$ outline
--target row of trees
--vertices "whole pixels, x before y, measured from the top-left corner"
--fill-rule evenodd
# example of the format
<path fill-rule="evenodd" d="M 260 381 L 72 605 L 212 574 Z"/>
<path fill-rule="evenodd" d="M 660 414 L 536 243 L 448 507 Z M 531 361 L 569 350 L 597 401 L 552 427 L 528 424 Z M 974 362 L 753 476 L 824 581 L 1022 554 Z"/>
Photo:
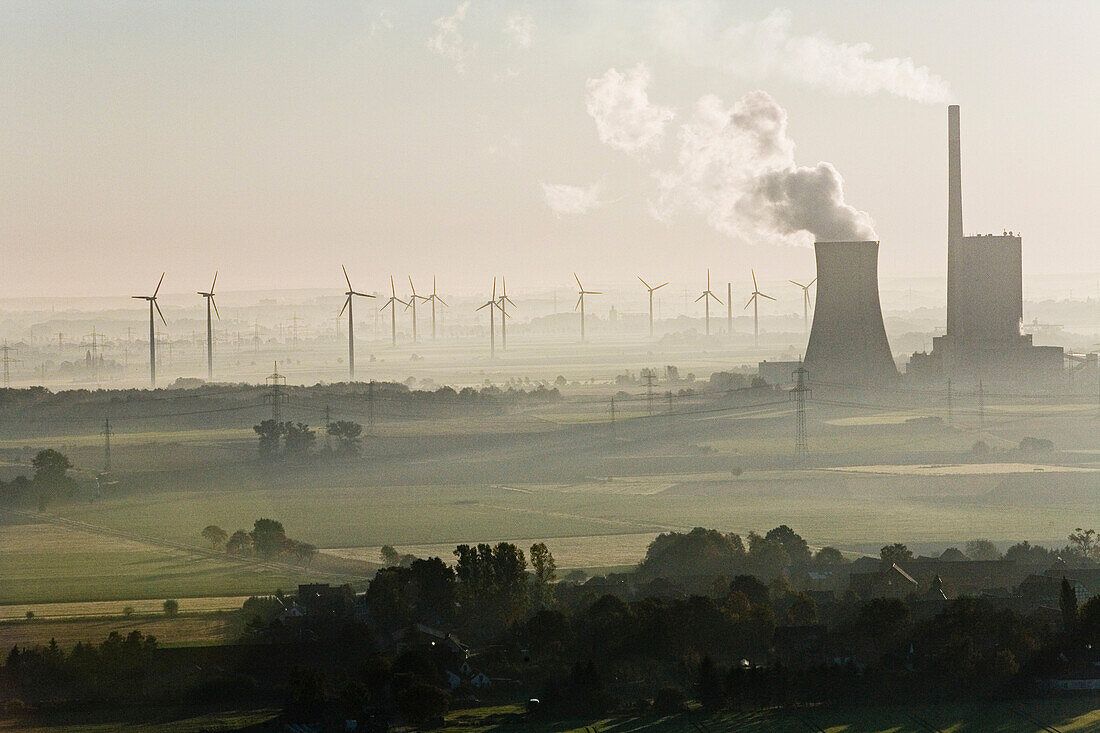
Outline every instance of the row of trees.
<path fill-rule="evenodd" d="M 21 475 L 6 483 L 0 480 L 0 502 L 8 504 L 21 504 L 33 502 L 39 511 L 43 511 L 59 497 L 73 495 L 77 486 L 75 479 L 67 473 L 73 466 L 66 455 L 54 449 L 43 449 L 38 452 L 32 460 L 33 475 L 30 479 Z"/>
<path fill-rule="evenodd" d="M 267 559 L 286 557 L 292 557 L 300 563 L 310 564 L 318 552 L 317 548 L 311 544 L 288 538 L 281 522 L 266 518 L 256 519 L 252 531 L 241 529 L 237 530 L 231 535 L 217 525 L 208 525 L 201 531 L 201 536 L 214 550 L 223 550 L 228 554 L 244 556 L 255 556 Z"/>
<path fill-rule="evenodd" d="M 309 456 L 317 442 L 317 432 L 303 422 L 278 422 L 268 418 L 252 428 L 258 437 L 260 455 L 267 459 L 272 459 L 280 455 L 280 446 L 284 456 L 301 459 Z M 362 425 L 348 421 L 335 421 L 327 424 L 325 433 L 335 441 L 335 454 L 342 456 L 357 456 L 361 448 Z"/>

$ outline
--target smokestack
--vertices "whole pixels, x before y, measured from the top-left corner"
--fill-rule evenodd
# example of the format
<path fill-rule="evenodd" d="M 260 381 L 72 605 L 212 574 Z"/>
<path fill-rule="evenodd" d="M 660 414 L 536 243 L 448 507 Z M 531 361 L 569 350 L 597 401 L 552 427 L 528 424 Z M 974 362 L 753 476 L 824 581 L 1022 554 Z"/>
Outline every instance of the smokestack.
<path fill-rule="evenodd" d="M 959 269 L 959 259 L 963 236 L 961 173 L 960 110 L 959 105 L 949 105 L 948 110 L 949 199 L 948 222 L 948 283 L 947 306 L 947 333 L 959 337 L 963 336 L 958 330 L 958 313 L 962 295 L 960 291 L 962 281 Z"/>
<path fill-rule="evenodd" d="M 897 372 L 886 335 L 880 306 L 877 270 L 879 242 L 874 241 L 815 242 L 817 269 L 817 301 L 804 363 L 812 385 L 863 388 L 888 386 L 897 378 Z"/>

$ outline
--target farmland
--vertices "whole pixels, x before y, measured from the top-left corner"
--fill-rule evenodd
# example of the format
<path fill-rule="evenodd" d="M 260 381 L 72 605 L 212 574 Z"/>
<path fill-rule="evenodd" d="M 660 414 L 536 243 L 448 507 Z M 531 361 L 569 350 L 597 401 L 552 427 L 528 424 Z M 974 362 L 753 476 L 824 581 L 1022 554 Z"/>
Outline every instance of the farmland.
<path fill-rule="evenodd" d="M 216 413 L 202 426 L 118 428 L 111 457 L 118 480 L 98 497 L 82 495 L 50 506 L 45 513 L 23 511 L 0 518 L 0 603 L 5 604 L 242 596 L 293 587 L 303 581 L 364 583 L 383 544 L 408 553 L 445 557 L 457 543 L 546 540 L 562 568 L 620 568 L 638 561 L 655 533 L 701 525 L 744 534 L 786 523 L 800 531 L 812 545 L 873 552 L 887 542 L 904 541 L 917 550 L 963 543 L 978 531 L 997 542 L 1064 543 L 1067 531 L 1094 515 L 1100 478 L 1094 454 L 1094 416 L 1073 402 L 990 404 L 982 436 L 994 453 L 976 458 L 969 448 L 978 437 L 972 408 L 958 404 L 953 418 L 927 400 L 868 408 L 822 404 L 810 408 L 811 456 L 797 463 L 791 459 L 791 408 L 784 395 L 769 391 L 678 395 L 671 405 L 635 397 L 621 401 L 614 425 L 609 420 L 610 385 L 583 385 L 560 402 L 468 412 L 444 405 L 436 418 L 403 416 L 392 404 L 371 431 L 360 459 L 267 463 L 257 461 L 249 415 Z M 246 562 L 204 549 L 201 528 L 247 529 L 260 516 L 281 520 L 290 536 L 322 549 L 313 566 Z M 93 473 L 103 451 L 96 425 L 34 422 L 34 432 L 53 438 L 20 438 L 19 416 L 5 424 L 0 446 L 29 456 L 35 445 L 68 451 L 79 478 Z M 1015 445 L 1025 435 L 1056 438 L 1062 450 L 1037 458 L 1016 452 Z M 335 416 L 357 418 L 364 404 L 343 399 Z M 16 462 L 2 469 L 10 476 L 22 469 Z"/>

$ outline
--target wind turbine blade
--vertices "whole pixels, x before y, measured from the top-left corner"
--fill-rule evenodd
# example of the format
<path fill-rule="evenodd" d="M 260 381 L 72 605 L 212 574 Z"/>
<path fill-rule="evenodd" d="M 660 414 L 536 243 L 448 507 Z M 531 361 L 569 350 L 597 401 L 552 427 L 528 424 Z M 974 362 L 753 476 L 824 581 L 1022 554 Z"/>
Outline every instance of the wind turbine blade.
<path fill-rule="evenodd" d="M 215 289 L 216 282 L 218 275 L 218 271 L 216 270 L 214 278 L 211 285 L 210 292 L 211 296 L 213 296 Z"/>
<path fill-rule="evenodd" d="M 432 292 L 433 296 L 435 295 L 436 291 L 436 276 L 433 275 L 433 287 Z"/>
<path fill-rule="evenodd" d="M 438 301 L 444 306 L 450 307 L 449 306 L 441 297 L 437 296 L 435 296 Z"/>
<path fill-rule="evenodd" d="M 162 283 L 165 276 L 165 273 L 162 272 L 162 275 L 154 292 L 153 297 L 155 298 L 159 292 Z"/>
<path fill-rule="evenodd" d="M 753 269 L 750 269 L 750 273 L 751 272 L 754 285 L 754 292 L 758 290 L 758 287 L 757 282 L 755 278 L 755 274 Z"/>
<path fill-rule="evenodd" d="M 391 282 L 391 296 L 396 297 L 395 294 L 395 288 L 393 276 L 391 274 L 390 278 Z"/>
<path fill-rule="evenodd" d="M 774 301 L 776 300 L 774 297 L 767 295 L 763 293 L 759 293 L 760 296 Z"/>
<path fill-rule="evenodd" d="M 507 296 L 503 296 L 506 301 L 511 305 L 518 308 L 514 302 L 509 298 Z"/>
<path fill-rule="evenodd" d="M 353 288 L 350 282 L 350 278 L 348 274 L 344 265 L 342 265 L 343 274 L 345 275 L 345 278 L 348 285 L 349 291 L 354 289 Z"/>
<path fill-rule="evenodd" d="M 708 292 L 712 298 L 720 304 L 720 305 L 724 303 L 722 301 L 719 297 L 708 291 Z"/>
<path fill-rule="evenodd" d="M 602 291 L 585 291 L 586 294 L 594 294 L 592 295 L 598 294 L 602 294 Z"/>
<path fill-rule="evenodd" d="M 795 281 L 791 280 L 789 280 L 789 282 L 801 288 L 805 288 L 808 287 L 801 284 Z"/>
<path fill-rule="evenodd" d="M 574 277 L 577 283 L 580 290 L 583 291 L 583 286 L 576 273 L 574 271 Z"/>
<path fill-rule="evenodd" d="M 502 297 L 506 297 L 506 280 L 502 275 Z"/>
<path fill-rule="evenodd" d="M 807 288 L 811 286 L 816 282 L 817 278 L 816 276 L 815 278 L 808 283 L 806 287 L 808 287 Z"/>
<path fill-rule="evenodd" d="M 707 275 L 707 289 L 709 292 L 710 286 L 710 272 L 708 267 L 706 271 Z"/>
<path fill-rule="evenodd" d="M 145 296 L 131 296 L 132 299 L 147 299 L 147 297 Z"/>
<path fill-rule="evenodd" d="M 667 281 L 653 288 L 652 289 L 652 290 L 656 290 L 661 288 L 669 284 Z"/>
<path fill-rule="evenodd" d="M 351 295 L 349 294 L 346 299 L 337 317 L 341 316 L 346 309 L 351 300 Z"/>
<path fill-rule="evenodd" d="M 578 310 L 583 300 L 583 291 L 582 291 L 578 298 L 578 300 L 574 308 L 575 311 Z"/>
<path fill-rule="evenodd" d="M 410 274 L 408 278 L 409 280 L 410 286 L 413 296 L 416 297 L 417 293 L 416 295 L 415 287 L 412 279 Z"/>
<path fill-rule="evenodd" d="M 496 298 L 496 280 L 495 276 L 493 280 L 492 299 L 495 300 Z"/>
<path fill-rule="evenodd" d="M 220 320 L 220 314 L 217 307 L 216 302 L 214 299 L 213 295 L 211 295 L 210 300 L 216 315 L 217 315 L 218 320 Z"/>
<path fill-rule="evenodd" d="M 705 292 L 702 294 L 697 298 L 696 298 L 694 302 L 699 302 L 699 300 L 702 300 L 708 294 Z"/>
<path fill-rule="evenodd" d="M 493 304 L 493 302 L 487 302 L 476 308 L 475 307 L 475 312 L 479 311 L 488 306 Z"/>
<path fill-rule="evenodd" d="M 387 307 L 391 307 L 392 305 L 392 300 L 387 300 L 379 309 L 379 311 L 384 311 Z"/>
<path fill-rule="evenodd" d="M 642 283 L 646 288 L 648 290 L 652 290 L 646 281 L 639 276 L 636 276 Z"/>
<path fill-rule="evenodd" d="M 756 296 L 755 292 L 752 297 L 750 297 L 749 301 L 746 303 L 745 308 L 746 309 L 752 304 L 756 297 Z"/>
<path fill-rule="evenodd" d="M 159 307 L 159 305 L 155 299 L 153 299 L 152 302 L 161 318 L 162 322 L 167 327 L 166 321 Z"/>

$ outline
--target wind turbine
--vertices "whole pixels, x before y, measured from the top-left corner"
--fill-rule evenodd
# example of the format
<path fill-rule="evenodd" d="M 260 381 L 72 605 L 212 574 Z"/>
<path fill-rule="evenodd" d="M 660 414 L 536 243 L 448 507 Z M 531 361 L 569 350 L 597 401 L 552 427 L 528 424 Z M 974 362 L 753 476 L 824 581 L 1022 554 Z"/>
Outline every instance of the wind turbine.
<path fill-rule="evenodd" d="M 584 342 L 585 338 L 585 322 L 584 295 L 588 295 L 603 294 L 599 291 L 586 291 L 581 283 L 576 273 L 573 273 L 579 289 L 578 293 L 579 297 L 575 307 L 575 311 L 579 309 L 581 318 L 581 341 Z"/>
<path fill-rule="evenodd" d="M 345 266 L 341 265 L 348 287 L 346 294 L 346 299 L 342 308 L 338 316 L 343 314 L 345 308 L 348 312 L 349 324 L 349 381 L 354 382 L 355 378 L 354 345 L 353 296 L 373 298 L 376 296 L 355 291 L 351 283 Z"/>
<path fill-rule="evenodd" d="M 703 300 L 705 305 L 705 332 L 708 337 L 709 335 L 709 304 L 711 297 L 720 304 L 723 302 L 710 290 L 710 280 L 709 267 L 707 270 L 707 287 L 695 301 Z"/>
<path fill-rule="evenodd" d="M 815 283 L 817 278 L 815 278 L 805 285 L 803 285 L 790 279 L 789 282 L 797 286 L 803 290 L 804 299 L 804 333 L 808 333 L 808 312 L 812 304 L 808 289 Z"/>
<path fill-rule="evenodd" d="M 754 305 L 754 345 L 758 345 L 758 337 L 759 333 L 758 324 L 758 298 L 763 297 L 775 301 L 774 298 L 759 291 L 756 281 L 754 271 L 751 269 L 754 288 L 751 296 L 745 307 L 747 309 L 749 305 Z"/>
<path fill-rule="evenodd" d="M 383 310 L 388 307 L 391 309 L 391 330 L 392 346 L 396 348 L 396 320 L 395 303 L 400 303 L 407 306 L 406 302 L 396 297 L 393 276 L 391 274 L 391 297 L 379 310 Z"/>
<path fill-rule="evenodd" d="M 417 327 L 416 304 L 417 299 L 426 301 L 430 299 L 416 293 L 414 285 L 410 274 L 409 279 L 410 286 L 412 293 L 406 306 L 406 310 L 412 308 L 412 339 L 414 343 L 417 341 Z"/>
<path fill-rule="evenodd" d="M 649 334 L 652 339 L 654 331 L 653 326 L 653 292 L 665 286 L 670 283 L 666 282 L 659 285 L 651 287 L 646 281 L 639 276 L 636 276 L 639 280 L 648 291 L 649 299 Z"/>
<path fill-rule="evenodd" d="M 489 307 L 490 335 L 490 359 L 495 358 L 495 316 L 494 309 L 498 307 L 496 295 L 496 279 L 494 276 L 492 296 L 487 302 L 475 309 L 475 312 L 483 309 Z"/>
<path fill-rule="evenodd" d="M 157 302 L 157 296 L 165 275 L 162 271 L 162 275 L 152 296 L 132 296 L 133 299 L 139 299 L 146 300 L 149 305 L 150 361 L 150 385 L 155 388 L 156 384 L 156 339 L 155 324 L 153 312 L 155 308 L 165 326 L 167 325 L 162 313 Z"/>
<path fill-rule="evenodd" d="M 212 334 L 211 306 L 219 321 L 220 319 L 220 314 L 217 309 L 216 303 L 214 300 L 214 291 L 218 272 L 216 271 L 209 292 L 197 291 L 197 294 L 203 296 L 206 300 L 207 340 L 208 372 L 208 381 L 213 381 L 212 350 L 213 341 Z"/>
<path fill-rule="evenodd" d="M 436 293 L 436 279 L 433 275 L 433 287 L 432 294 L 423 300 L 432 302 L 432 339 L 435 340 L 436 336 L 436 301 L 440 304 L 441 308 L 449 305 Z"/>
<path fill-rule="evenodd" d="M 502 350 L 506 350 L 507 346 L 506 341 L 506 318 L 511 317 L 506 311 L 506 305 L 510 305 L 514 307 L 518 307 L 514 303 L 507 295 L 506 290 L 506 281 L 502 276 L 502 293 L 500 297 L 496 299 L 501 314 Z"/>

